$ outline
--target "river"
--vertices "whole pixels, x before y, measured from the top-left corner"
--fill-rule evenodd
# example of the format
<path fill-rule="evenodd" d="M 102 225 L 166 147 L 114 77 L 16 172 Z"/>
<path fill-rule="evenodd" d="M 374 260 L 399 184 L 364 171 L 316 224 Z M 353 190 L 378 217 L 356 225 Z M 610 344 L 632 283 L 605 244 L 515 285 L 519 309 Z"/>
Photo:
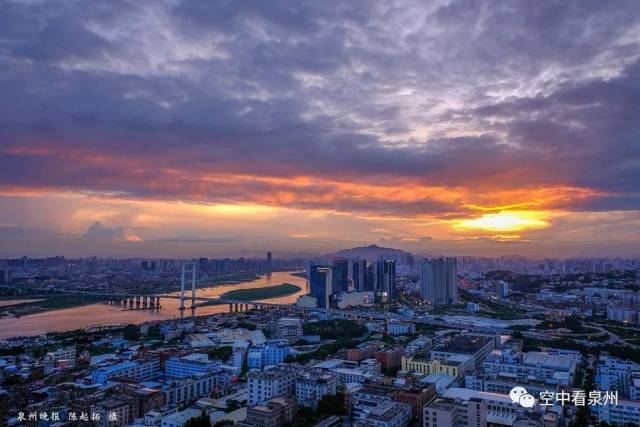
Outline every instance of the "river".
<path fill-rule="evenodd" d="M 147 310 L 128 310 L 120 306 L 114 306 L 101 303 L 46 312 L 24 316 L 18 318 L 8 317 L 0 318 L 0 338 L 6 338 L 14 336 L 27 336 L 38 335 L 46 332 L 72 330 L 95 325 L 115 325 L 125 323 L 143 323 L 149 321 L 179 318 L 179 300 L 169 299 L 161 299 L 161 309 L 155 311 Z M 270 277 L 262 275 L 259 279 L 228 285 L 218 285 L 197 289 L 196 296 L 217 297 L 231 290 L 257 288 L 278 285 L 284 283 L 290 283 L 302 288 L 297 292 L 288 296 L 265 299 L 264 301 L 286 304 L 295 302 L 299 296 L 308 293 L 308 284 L 305 279 L 286 272 L 274 272 Z M 213 306 L 201 307 L 196 310 L 196 315 L 204 315 L 229 311 L 229 306 L 224 304 Z M 186 293 L 186 297 L 191 296 L 190 287 Z M 171 295 L 179 295 L 178 291 Z M 185 305 L 189 305 L 191 301 L 187 301 Z M 184 315 L 190 314 L 188 309 Z"/>

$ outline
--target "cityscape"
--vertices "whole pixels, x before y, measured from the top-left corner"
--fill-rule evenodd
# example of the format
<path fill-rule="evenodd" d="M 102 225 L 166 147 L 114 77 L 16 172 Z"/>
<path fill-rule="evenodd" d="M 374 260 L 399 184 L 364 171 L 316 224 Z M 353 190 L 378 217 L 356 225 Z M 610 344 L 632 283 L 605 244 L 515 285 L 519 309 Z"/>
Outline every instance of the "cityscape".
<path fill-rule="evenodd" d="M 447 0 L 339 1 L 69 0 L 52 1 L 0 0 L 0 427 L 640 427 L 640 2 Z"/>
<path fill-rule="evenodd" d="M 7 425 L 107 425 L 138 426 L 237 425 L 246 426 L 447 426 L 480 425 L 492 426 L 629 425 L 640 422 L 640 285 L 640 258 L 530 260 L 522 257 L 419 257 L 405 251 L 373 244 L 308 259 L 280 258 L 270 251 L 262 258 L 133 259 L 69 258 L 15 258 L 2 260 L 2 313 L 0 318 L 2 418 Z M 509 396 L 515 387 L 523 387 L 534 399 L 530 406 Z"/>

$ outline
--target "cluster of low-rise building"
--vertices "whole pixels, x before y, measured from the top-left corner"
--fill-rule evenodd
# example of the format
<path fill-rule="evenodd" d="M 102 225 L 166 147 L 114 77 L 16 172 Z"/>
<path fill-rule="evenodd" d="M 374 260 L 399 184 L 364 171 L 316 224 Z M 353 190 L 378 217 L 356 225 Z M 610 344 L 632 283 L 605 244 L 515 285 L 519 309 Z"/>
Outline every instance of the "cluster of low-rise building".
<path fill-rule="evenodd" d="M 67 421 L 86 416 L 97 425 L 182 427 L 191 419 L 205 415 L 212 425 L 219 422 L 234 423 L 242 427 L 286 427 L 301 413 L 325 411 L 328 400 L 337 410 L 316 421 L 320 427 L 332 427 L 340 424 L 362 427 L 407 427 L 414 424 L 426 427 L 560 427 L 575 416 L 578 407 L 556 402 L 543 405 L 540 396 L 580 392 L 587 368 L 592 369 L 597 390 L 616 393 L 615 404 L 591 404 L 591 413 L 600 421 L 619 424 L 640 423 L 640 365 L 605 353 L 587 358 L 577 351 L 548 347 L 527 351 L 503 321 L 484 321 L 479 328 L 473 322 L 453 323 L 455 328 L 419 333 L 412 318 L 375 320 L 360 315 L 355 321 L 362 324 L 367 332 L 327 357 L 313 357 L 318 350 L 337 341 L 303 333 L 305 322 L 321 321 L 338 315 L 326 312 L 292 309 L 257 310 L 247 313 L 224 313 L 182 321 L 166 321 L 151 326 L 160 332 L 156 340 L 144 337 L 153 328 L 140 326 L 141 340 L 126 340 L 120 333 L 106 334 L 92 343 L 113 351 L 94 355 L 76 345 L 47 343 L 49 350 L 36 357 L 25 354 L 0 357 L 0 369 L 3 383 L 12 376 L 29 385 L 29 399 L 19 401 L 18 412 L 6 420 L 8 425 L 19 425 L 34 413 L 42 425 L 62 425 L 38 418 L 55 410 L 58 419 Z M 509 396 L 513 387 L 522 387 L 537 400 L 533 407 L 526 407 Z M 2 386 L 0 394 L 11 395 L 11 386 Z M 41 372 L 40 379 L 34 380 L 35 372 Z"/>

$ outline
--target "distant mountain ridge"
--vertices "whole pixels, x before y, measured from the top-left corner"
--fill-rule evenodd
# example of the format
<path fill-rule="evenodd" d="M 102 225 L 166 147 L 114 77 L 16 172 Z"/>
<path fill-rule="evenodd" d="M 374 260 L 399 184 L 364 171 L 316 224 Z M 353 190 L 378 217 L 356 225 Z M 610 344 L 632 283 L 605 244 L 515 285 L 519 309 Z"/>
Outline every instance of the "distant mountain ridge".
<path fill-rule="evenodd" d="M 410 259 L 414 259 L 414 255 L 408 252 L 399 249 L 387 247 L 382 247 L 372 243 L 371 245 L 341 250 L 323 255 L 322 258 L 330 261 L 334 258 L 338 257 L 345 258 L 358 258 L 365 259 L 369 261 L 374 261 L 380 258 L 389 259 L 393 259 L 400 263 L 404 263 Z"/>

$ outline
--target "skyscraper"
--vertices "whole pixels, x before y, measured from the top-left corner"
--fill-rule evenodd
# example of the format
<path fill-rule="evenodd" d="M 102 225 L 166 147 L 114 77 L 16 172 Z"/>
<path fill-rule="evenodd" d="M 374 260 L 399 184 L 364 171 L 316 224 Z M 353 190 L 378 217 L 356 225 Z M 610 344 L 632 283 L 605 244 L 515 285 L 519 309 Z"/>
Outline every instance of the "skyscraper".
<path fill-rule="evenodd" d="M 198 263 L 198 270 L 204 272 L 208 271 L 209 267 L 209 262 L 208 258 L 202 257 L 204 258 L 199 258 Z"/>
<path fill-rule="evenodd" d="M 364 290 L 369 291 L 373 291 L 375 288 L 375 278 L 374 265 L 371 263 L 367 262 L 366 265 L 365 281 Z"/>
<path fill-rule="evenodd" d="M 502 298 L 508 298 L 509 294 L 509 285 L 507 282 L 501 281 L 499 282 L 500 294 Z"/>
<path fill-rule="evenodd" d="M 435 305 L 448 305 L 457 303 L 457 262 L 456 258 L 438 258 L 429 260 L 423 260 L 420 266 L 420 286 L 421 296 L 425 299 L 429 300 Z"/>
<path fill-rule="evenodd" d="M 318 307 L 323 308 L 328 308 L 330 297 L 332 293 L 332 268 L 328 266 L 316 265 L 310 265 L 309 269 L 309 273 L 310 295 L 317 300 Z"/>
<path fill-rule="evenodd" d="M 397 298 L 395 285 L 396 277 L 396 264 L 395 260 L 378 260 L 376 263 L 375 276 L 376 274 L 376 293 L 382 301 L 393 301 Z"/>
<path fill-rule="evenodd" d="M 270 277 L 272 273 L 272 254 L 269 250 L 269 252 L 267 252 L 267 273 Z"/>
<path fill-rule="evenodd" d="M 347 259 L 341 258 L 336 258 L 333 260 L 332 285 L 332 293 L 342 292 L 348 290 L 348 263 Z"/>
<path fill-rule="evenodd" d="M 359 259 L 352 262 L 352 277 L 354 284 L 356 290 L 361 291 L 365 290 L 366 266 L 366 260 L 361 260 Z"/>

